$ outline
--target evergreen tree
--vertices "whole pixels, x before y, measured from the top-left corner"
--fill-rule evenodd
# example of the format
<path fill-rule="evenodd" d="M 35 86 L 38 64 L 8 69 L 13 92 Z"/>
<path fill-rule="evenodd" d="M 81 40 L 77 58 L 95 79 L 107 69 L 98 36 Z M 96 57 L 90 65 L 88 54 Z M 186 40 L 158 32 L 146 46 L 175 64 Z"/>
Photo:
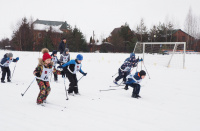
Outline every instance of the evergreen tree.
<path fill-rule="evenodd" d="M 24 17 L 21 22 L 21 26 L 20 24 L 19 27 L 16 31 L 13 32 L 11 43 L 12 41 L 12 46 L 17 50 L 18 50 L 25 51 L 23 50 L 29 51 L 33 50 L 33 33 L 31 27 L 28 25 L 30 25 L 29 22 L 28 23 L 26 17 Z"/>

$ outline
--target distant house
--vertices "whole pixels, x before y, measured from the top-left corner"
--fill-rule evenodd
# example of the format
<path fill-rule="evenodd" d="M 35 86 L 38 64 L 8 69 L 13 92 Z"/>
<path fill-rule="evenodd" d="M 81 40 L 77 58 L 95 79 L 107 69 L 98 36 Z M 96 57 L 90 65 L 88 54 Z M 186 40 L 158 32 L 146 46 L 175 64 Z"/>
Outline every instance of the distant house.
<path fill-rule="evenodd" d="M 200 39 L 196 40 L 195 46 L 193 47 L 195 47 L 195 51 L 200 52 Z"/>
<path fill-rule="evenodd" d="M 65 32 L 66 33 L 70 31 L 70 27 L 68 23 L 65 21 L 66 22 L 59 21 L 55 21 L 39 20 L 37 18 L 37 20 L 33 22 L 34 42 L 34 51 L 37 47 L 37 46 L 42 44 L 45 37 L 47 37 L 47 35 L 50 35 L 51 39 L 52 40 L 54 45 L 57 46 L 61 39 L 62 35 Z"/>
<path fill-rule="evenodd" d="M 185 32 L 180 29 L 176 29 L 178 30 L 173 30 L 172 34 L 173 36 L 173 42 L 186 42 L 187 50 L 195 50 L 195 45 L 196 41 L 195 38 Z"/>
<path fill-rule="evenodd" d="M 123 26 L 120 27 L 112 29 L 114 30 L 109 34 L 113 35 L 118 34 L 120 31 L 121 33 L 121 30 Z M 109 38 L 106 38 L 109 43 L 111 43 L 111 36 L 107 37 Z"/>
<path fill-rule="evenodd" d="M 108 42 L 103 42 L 100 46 L 100 52 L 106 53 L 110 52 L 114 52 L 114 48 L 112 44 Z"/>

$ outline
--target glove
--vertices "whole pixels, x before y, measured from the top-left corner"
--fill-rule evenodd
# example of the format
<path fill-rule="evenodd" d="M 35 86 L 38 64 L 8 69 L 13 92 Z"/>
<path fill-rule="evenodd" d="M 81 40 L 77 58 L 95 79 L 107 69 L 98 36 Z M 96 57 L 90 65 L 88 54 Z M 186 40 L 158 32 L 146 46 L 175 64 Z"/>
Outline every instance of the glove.
<path fill-rule="evenodd" d="M 136 61 L 137 63 L 139 60 L 139 58 L 137 58 Z"/>
<path fill-rule="evenodd" d="M 16 59 L 18 62 L 19 58 L 19 57 L 17 57 Z"/>
<path fill-rule="evenodd" d="M 8 58 L 5 59 L 10 60 L 9 56 Z"/>
<path fill-rule="evenodd" d="M 63 66 L 59 65 L 61 66 L 56 67 L 59 68 L 63 68 Z"/>
<path fill-rule="evenodd" d="M 65 72 L 63 71 L 61 71 L 61 75 L 64 76 L 65 76 Z"/>
<path fill-rule="evenodd" d="M 81 73 L 85 76 L 88 74 L 86 73 Z"/>
<path fill-rule="evenodd" d="M 142 59 L 142 57 L 139 61 L 139 62 L 144 60 Z"/>
<path fill-rule="evenodd" d="M 40 77 L 40 73 L 35 71 L 33 74 L 38 77 Z"/>

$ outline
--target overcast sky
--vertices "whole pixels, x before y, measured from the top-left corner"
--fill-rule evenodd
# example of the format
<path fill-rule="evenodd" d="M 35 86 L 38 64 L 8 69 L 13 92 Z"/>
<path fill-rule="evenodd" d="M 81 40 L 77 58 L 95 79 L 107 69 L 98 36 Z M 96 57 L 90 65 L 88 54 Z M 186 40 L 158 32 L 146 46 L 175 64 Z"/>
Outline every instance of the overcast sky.
<path fill-rule="evenodd" d="M 184 24 L 188 11 L 191 6 L 192 11 L 196 16 L 200 17 L 200 0 L 0 0 L 0 40 L 5 37 L 11 38 L 12 32 L 16 26 L 17 22 L 18 22 L 24 17 L 30 18 L 31 16 L 34 20 L 38 19 L 42 20 L 61 21 L 67 21 L 72 27 L 76 26 L 81 30 L 88 40 L 94 31 L 96 35 L 96 38 L 100 39 L 102 37 L 108 37 L 113 29 L 122 25 L 126 22 L 128 23 L 131 29 L 135 29 L 141 18 L 145 18 L 143 19 L 149 30 L 153 24 L 158 24 L 159 22 L 172 21 L 179 28 L 184 29 Z"/>

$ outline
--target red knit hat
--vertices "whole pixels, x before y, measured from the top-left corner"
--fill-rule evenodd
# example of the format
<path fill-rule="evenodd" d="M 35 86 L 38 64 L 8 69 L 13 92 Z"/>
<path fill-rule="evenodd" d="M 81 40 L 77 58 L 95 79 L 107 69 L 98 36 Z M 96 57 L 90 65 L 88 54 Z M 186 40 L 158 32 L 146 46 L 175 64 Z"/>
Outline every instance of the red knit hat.
<path fill-rule="evenodd" d="M 45 49 L 42 49 L 43 57 L 42 58 L 44 62 L 46 59 L 51 59 L 51 56 L 49 54 L 49 50 L 47 48 L 43 48 Z"/>
<path fill-rule="evenodd" d="M 51 59 L 51 55 L 50 57 L 49 53 L 45 53 L 43 54 L 43 58 L 42 58 L 44 62 L 46 59 Z"/>

